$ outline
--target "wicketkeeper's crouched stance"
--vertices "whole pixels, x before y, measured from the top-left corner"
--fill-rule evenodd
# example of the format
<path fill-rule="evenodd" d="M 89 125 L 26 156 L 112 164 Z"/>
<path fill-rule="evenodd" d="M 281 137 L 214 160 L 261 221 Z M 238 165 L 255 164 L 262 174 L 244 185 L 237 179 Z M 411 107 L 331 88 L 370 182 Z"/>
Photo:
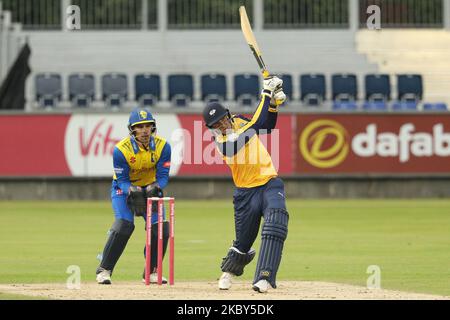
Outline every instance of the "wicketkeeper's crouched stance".
<path fill-rule="evenodd" d="M 137 108 L 131 112 L 128 125 L 130 136 L 119 142 L 115 147 L 113 153 L 114 174 L 111 191 L 112 206 L 115 214 L 115 220 L 110 230 L 108 239 L 104 248 L 101 262 L 96 272 L 96 279 L 99 284 L 110 284 L 113 271 L 116 264 L 126 246 L 128 241 L 134 230 L 134 216 L 141 216 L 145 219 L 147 208 L 147 197 L 163 197 L 163 189 L 167 186 L 169 177 L 171 153 L 170 145 L 162 138 L 156 135 L 156 123 L 151 113 L 147 109 Z M 156 268 L 157 262 L 157 227 L 152 227 L 150 281 L 155 284 L 157 280 Z M 164 221 L 163 230 L 163 252 L 165 255 L 169 234 L 168 223 Z M 153 203 L 151 224 L 157 223 L 157 202 Z M 163 283 L 167 283 L 167 279 L 163 278 Z M 146 252 L 144 247 L 144 257 Z"/>
<path fill-rule="evenodd" d="M 221 267 L 223 273 L 219 281 L 219 289 L 226 290 L 230 288 L 233 276 L 239 276 L 243 274 L 245 266 L 251 262 L 255 255 L 255 251 L 251 248 L 258 234 L 261 218 L 264 218 L 261 237 L 262 241 L 252 288 L 259 292 L 266 292 L 270 286 L 276 289 L 276 275 L 280 264 L 284 242 L 287 236 L 289 214 L 286 209 L 284 186 L 283 182 L 278 176 L 270 155 L 260 140 L 259 135 L 268 133 L 275 128 L 278 111 L 278 105 L 284 102 L 286 97 L 282 89 L 282 80 L 277 77 L 272 77 L 264 80 L 264 86 L 259 104 L 251 120 L 237 115 L 231 115 L 229 111 L 217 102 L 209 103 L 204 110 L 203 115 L 206 126 L 213 131 L 218 149 L 231 169 L 234 182 L 236 187 L 233 200 L 236 238 L 223 261 Z"/>

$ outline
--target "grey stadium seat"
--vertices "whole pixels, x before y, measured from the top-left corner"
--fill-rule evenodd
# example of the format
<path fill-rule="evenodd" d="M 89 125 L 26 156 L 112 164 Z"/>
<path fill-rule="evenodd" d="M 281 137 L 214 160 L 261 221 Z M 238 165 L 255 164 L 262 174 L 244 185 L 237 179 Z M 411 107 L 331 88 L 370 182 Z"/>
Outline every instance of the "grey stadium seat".
<path fill-rule="evenodd" d="M 55 107 L 62 98 L 62 84 L 61 75 L 56 73 L 41 73 L 36 75 L 35 80 L 36 99 L 38 102 L 40 107 L 49 108 Z"/>
<path fill-rule="evenodd" d="M 76 74 L 71 74 L 68 79 L 69 100 L 72 102 L 72 106 L 77 107 L 89 107 L 92 101 L 95 100 L 95 79 L 93 74 L 78 73 Z"/>
<path fill-rule="evenodd" d="M 107 106 L 112 107 L 121 107 L 128 97 L 128 84 L 127 75 L 122 73 L 108 73 L 102 76 L 102 99 L 106 102 Z"/>

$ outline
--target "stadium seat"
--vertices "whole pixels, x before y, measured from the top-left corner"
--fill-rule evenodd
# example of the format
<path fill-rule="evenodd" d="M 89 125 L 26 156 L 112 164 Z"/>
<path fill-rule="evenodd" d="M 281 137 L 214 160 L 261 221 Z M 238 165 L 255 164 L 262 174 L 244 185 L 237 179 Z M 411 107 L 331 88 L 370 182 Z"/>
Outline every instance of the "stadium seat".
<path fill-rule="evenodd" d="M 234 77 L 234 99 L 240 104 L 244 106 L 253 106 L 256 102 L 260 94 L 259 76 L 255 74 L 251 74 L 245 73 L 247 74 L 236 74 Z"/>
<path fill-rule="evenodd" d="M 448 111 L 448 109 L 447 104 L 443 103 L 425 103 L 423 106 L 423 110 L 428 111 Z"/>
<path fill-rule="evenodd" d="M 397 111 L 416 111 L 417 109 L 417 102 L 413 101 L 397 101 L 392 104 L 392 110 Z"/>
<path fill-rule="evenodd" d="M 215 101 L 222 101 L 226 100 L 227 92 L 226 76 L 222 74 L 218 74 L 212 73 L 210 74 L 205 74 L 201 76 L 201 96 L 202 100 L 206 102 Z"/>
<path fill-rule="evenodd" d="M 356 102 L 352 101 L 334 101 L 333 104 L 333 110 L 336 111 L 356 111 L 358 108 Z"/>
<path fill-rule="evenodd" d="M 95 100 L 95 80 L 93 74 L 78 73 L 69 75 L 68 81 L 69 99 L 74 107 L 89 107 L 92 101 Z"/>
<path fill-rule="evenodd" d="M 307 105 L 312 106 L 316 106 L 321 104 L 325 100 L 326 94 L 326 89 L 325 76 L 322 74 L 304 74 L 300 76 L 300 100 Z"/>
<path fill-rule="evenodd" d="M 390 101 L 391 97 L 391 89 L 390 78 L 388 74 L 369 74 L 365 76 L 365 101 Z"/>
<path fill-rule="evenodd" d="M 357 100 L 358 96 L 357 85 L 357 80 L 356 75 L 352 74 L 333 74 L 332 77 L 332 101 L 353 101 Z"/>
<path fill-rule="evenodd" d="M 168 79 L 169 99 L 173 105 L 179 107 L 183 107 L 188 106 L 191 100 L 193 100 L 194 87 L 193 83 L 193 79 L 192 75 L 186 74 L 172 74 L 174 75 L 169 75 Z"/>
<path fill-rule="evenodd" d="M 112 107 L 116 108 L 121 107 L 128 97 L 128 84 L 127 75 L 122 73 L 108 73 L 102 76 L 102 98 L 106 103 L 108 107 Z"/>
<path fill-rule="evenodd" d="M 386 111 L 388 110 L 388 106 L 385 100 L 375 100 L 373 101 L 366 101 L 363 105 L 363 110 L 370 111 Z"/>
<path fill-rule="evenodd" d="M 160 76 L 156 74 L 144 73 L 135 75 L 135 98 L 139 103 L 140 106 L 144 107 L 148 107 L 152 106 L 160 100 L 161 94 L 161 83 Z"/>
<path fill-rule="evenodd" d="M 422 76 L 416 74 L 414 75 L 397 75 L 397 79 L 398 99 L 400 101 L 415 101 L 417 102 L 422 100 L 423 95 L 423 91 Z"/>
<path fill-rule="evenodd" d="M 292 76 L 289 74 L 279 74 L 281 75 L 277 75 L 283 80 L 283 90 L 286 95 L 287 99 L 287 103 L 293 99 L 293 93 Z"/>
<path fill-rule="evenodd" d="M 62 98 L 62 82 L 61 75 L 56 73 L 41 73 L 36 75 L 35 80 L 36 99 L 38 102 L 40 107 L 47 108 L 51 108 L 56 107 L 58 103 Z"/>

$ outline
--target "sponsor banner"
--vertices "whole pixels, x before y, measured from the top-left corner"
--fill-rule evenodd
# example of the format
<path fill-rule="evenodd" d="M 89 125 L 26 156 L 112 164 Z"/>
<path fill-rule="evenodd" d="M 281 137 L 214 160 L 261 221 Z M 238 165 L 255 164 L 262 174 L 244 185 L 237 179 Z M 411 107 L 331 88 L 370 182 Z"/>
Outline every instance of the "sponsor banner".
<path fill-rule="evenodd" d="M 296 172 L 302 173 L 450 173 L 450 117 L 424 114 L 410 115 L 393 114 L 387 115 L 368 115 L 346 114 L 334 115 L 297 115 Z"/>
<path fill-rule="evenodd" d="M 3 156 L 0 162 L 0 176 L 70 176 L 111 177 L 113 173 L 112 154 L 115 144 L 128 135 L 128 114 L 93 114 L 0 116 L 0 148 L 7 157 Z M 224 163 L 213 142 L 211 132 L 204 127 L 201 115 L 155 114 L 158 135 L 166 139 L 171 145 L 172 155 L 170 175 L 231 175 L 230 170 Z M 279 115 L 277 129 L 270 135 L 262 135 L 261 139 L 272 156 L 274 164 L 281 174 L 289 174 L 293 172 L 292 150 L 293 142 L 291 115 Z"/>
<path fill-rule="evenodd" d="M 0 116 L 0 148 L 1 152 L 0 167 L 0 176 L 72 176 L 64 156 L 64 132 L 70 117 L 69 115 L 25 115 L 16 115 Z"/>
<path fill-rule="evenodd" d="M 183 148 L 183 162 L 177 175 L 231 175 L 230 168 L 225 164 L 221 155 L 218 151 L 213 140 L 212 133 L 204 126 L 201 115 L 180 115 L 179 119 L 184 132 L 177 137 L 183 137 L 184 141 Z M 289 174 L 293 173 L 292 148 L 293 144 L 292 125 L 292 115 L 279 115 L 278 118 L 276 128 L 270 135 L 260 135 L 260 139 L 270 154 L 275 167 L 280 174 Z M 252 115 L 244 115 L 250 118 Z M 178 140 L 175 137 L 174 141 Z"/>
<path fill-rule="evenodd" d="M 95 176 L 100 177 L 113 175 L 113 166 L 112 155 L 114 147 L 117 143 L 129 135 L 127 126 L 128 120 L 128 114 L 95 114 L 91 115 L 85 114 L 76 114 L 70 117 L 65 133 L 64 154 L 72 175 L 75 176 Z M 158 135 L 166 139 L 172 145 L 172 150 L 171 175 L 176 175 L 181 164 L 181 156 L 182 148 L 179 147 L 179 140 L 176 133 L 181 131 L 180 124 L 176 115 L 171 115 L 164 114 L 160 115 L 155 115 Z"/>

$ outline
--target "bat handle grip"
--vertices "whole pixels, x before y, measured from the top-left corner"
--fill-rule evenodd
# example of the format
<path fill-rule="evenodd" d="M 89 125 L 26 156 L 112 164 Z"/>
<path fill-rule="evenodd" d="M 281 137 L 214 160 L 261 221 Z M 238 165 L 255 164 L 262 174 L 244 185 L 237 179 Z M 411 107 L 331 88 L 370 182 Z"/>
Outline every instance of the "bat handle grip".
<path fill-rule="evenodd" d="M 263 70 L 262 73 L 264 79 L 266 79 L 270 77 L 270 75 L 268 71 L 269 70 Z"/>

